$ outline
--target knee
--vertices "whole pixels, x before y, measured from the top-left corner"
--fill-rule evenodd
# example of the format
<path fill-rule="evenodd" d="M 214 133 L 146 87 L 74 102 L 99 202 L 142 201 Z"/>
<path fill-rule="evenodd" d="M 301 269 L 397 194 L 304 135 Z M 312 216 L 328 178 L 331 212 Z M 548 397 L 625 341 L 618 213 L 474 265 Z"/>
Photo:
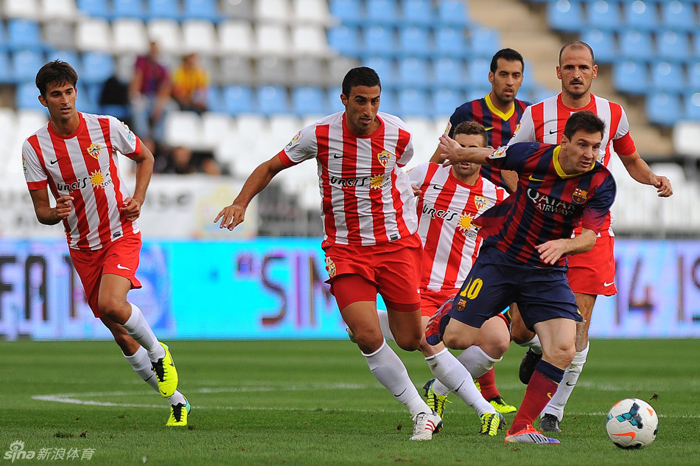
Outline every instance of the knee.
<path fill-rule="evenodd" d="M 547 349 L 543 348 L 543 358 L 545 359 L 554 365 L 561 368 L 565 368 L 570 365 L 574 358 L 576 350 L 574 343 L 570 341 L 570 343 L 554 345 L 550 348 Z"/>
<path fill-rule="evenodd" d="M 362 329 L 357 331 L 353 330 L 354 337 L 358 347 L 365 354 L 369 354 L 373 353 L 379 349 L 384 341 L 384 339 L 381 332 L 375 331 L 371 329 Z"/>
<path fill-rule="evenodd" d="M 402 349 L 406 351 L 415 351 L 421 347 L 422 336 L 420 332 L 410 335 L 402 335 L 399 337 L 395 335 L 395 341 L 398 346 Z"/>
<path fill-rule="evenodd" d="M 488 354 L 491 358 L 497 359 L 501 358 L 506 352 L 509 348 L 510 343 L 510 339 L 507 337 L 503 338 L 496 338 L 489 341 L 487 345 L 482 345 L 482 350 Z"/>
<path fill-rule="evenodd" d="M 100 295 L 98 299 L 98 308 L 103 315 L 116 322 L 122 324 L 126 322 L 130 313 L 130 308 L 127 312 L 126 307 L 128 303 L 111 295 Z"/>
<path fill-rule="evenodd" d="M 467 341 L 463 335 L 459 333 L 450 331 L 449 326 L 445 332 L 443 336 L 443 342 L 445 346 L 451 349 L 463 350 L 471 346 L 471 342 Z"/>

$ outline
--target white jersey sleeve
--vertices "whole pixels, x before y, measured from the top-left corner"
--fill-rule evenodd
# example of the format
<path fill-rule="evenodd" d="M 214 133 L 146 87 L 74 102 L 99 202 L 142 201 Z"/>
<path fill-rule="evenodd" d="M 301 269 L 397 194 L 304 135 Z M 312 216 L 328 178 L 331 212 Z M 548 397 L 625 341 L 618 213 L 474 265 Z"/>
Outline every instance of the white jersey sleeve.
<path fill-rule="evenodd" d="M 523 113 L 514 133 L 508 143 L 508 146 L 520 142 L 532 142 L 536 141 L 535 136 L 535 126 L 531 111 L 532 107 L 528 106 Z"/>
<path fill-rule="evenodd" d="M 417 166 L 411 169 L 407 172 L 412 185 L 418 185 L 418 186 L 422 185 L 425 180 L 426 175 L 429 164 L 429 162 Z"/>
<path fill-rule="evenodd" d="M 112 116 L 108 116 L 108 119 L 110 127 L 110 137 L 113 147 L 125 156 L 129 156 L 136 155 L 136 151 L 140 149 L 140 143 L 137 137 L 125 123 Z"/>
<path fill-rule="evenodd" d="M 293 164 L 297 164 L 309 159 L 316 157 L 318 152 L 318 146 L 316 136 L 316 132 L 317 124 L 312 124 L 299 131 L 285 147 L 283 150 Z"/>
<path fill-rule="evenodd" d="M 38 155 L 27 139 L 25 140 L 22 149 L 22 160 L 24 176 L 30 190 L 33 189 L 40 189 L 46 186 L 47 178 L 47 174 L 38 159 Z"/>

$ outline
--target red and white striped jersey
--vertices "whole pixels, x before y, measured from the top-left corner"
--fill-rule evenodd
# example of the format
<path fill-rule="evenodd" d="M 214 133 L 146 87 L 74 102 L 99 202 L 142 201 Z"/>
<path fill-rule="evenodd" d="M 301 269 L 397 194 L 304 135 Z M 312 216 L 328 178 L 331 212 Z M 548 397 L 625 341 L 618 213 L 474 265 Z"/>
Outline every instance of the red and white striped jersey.
<path fill-rule="evenodd" d="M 472 186 L 459 182 L 452 174 L 452 167 L 433 163 L 424 163 L 409 171 L 409 176 L 412 184 L 420 186 L 422 192 L 418 199 L 417 208 L 419 219 L 418 231 L 424 246 L 421 288 L 436 291 L 459 288 L 466 278 L 477 256 L 482 240 L 478 233 L 479 228 L 472 224 L 473 220 L 508 196 L 506 191 L 480 176 L 476 184 Z"/>
<path fill-rule="evenodd" d="M 560 144 L 566 122 L 570 115 L 578 111 L 588 110 L 597 115 L 606 125 L 597 160 L 605 166 L 609 166 L 611 155 L 611 144 L 617 154 L 630 155 L 637 151 L 629 132 L 630 128 L 626 114 L 621 105 L 592 94 L 590 103 L 581 109 L 573 109 L 563 105 L 561 93 L 531 106 L 526 109 L 515 132 L 508 145 L 520 142 L 536 142 L 554 144 Z M 611 229 L 611 218 L 609 213 L 600 234 L 614 235 Z M 580 232 L 580 228 L 576 228 L 576 232 Z"/>
<path fill-rule="evenodd" d="M 381 122 L 380 127 L 370 135 L 359 136 L 351 132 L 346 125 L 344 111 L 326 117 L 301 130 L 278 155 L 285 166 L 291 166 L 308 159 L 316 158 L 322 202 L 322 217 L 325 235 L 323 247 L 333 244 L 372 245 L 387 243 L 409 236 L 417 230 L 417 222 L 414 198 L 407 174 L 399 168 L 406 165 L 413 155 L 412 137 L 404 122 L 397 117 L 381 112 L 376 116 Z"/>
<path fill-rule="evenodd" d="M 129 157 L 141 152 L 140 141 L 129 128 L 114 117 L 80 113 L 80 123 L 77 130 L 69 136 L 60 135 L 48 124 L 25 140 L 22 151 L 25 178 L 30 191 L 44 189 L 48 186 L 55 198 L 67 195 L 74 197 L 73 208 L 69 216 L 63 220 L 69 247 L 84 250 L 96 250 L 123 236 L 139 233 L 138 224 L 127 220 L 119 210 L 126 198 L 130 195 L 118 172 L 117 151 Z"/>

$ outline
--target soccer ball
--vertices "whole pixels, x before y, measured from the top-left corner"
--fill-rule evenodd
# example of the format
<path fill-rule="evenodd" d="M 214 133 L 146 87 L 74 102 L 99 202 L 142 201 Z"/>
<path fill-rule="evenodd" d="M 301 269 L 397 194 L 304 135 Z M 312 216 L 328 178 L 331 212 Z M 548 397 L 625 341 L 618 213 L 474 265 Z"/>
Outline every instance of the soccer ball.
<path fill-rule="evenodd" d="M 656 437 L 658 430 L 658 417 L 655 411 L 649 404 L 642 400 L 633 398 L 628 398 L 620 401 L 613 406 L 607 415 L 606 428 L 608 435 L 611 440 L 617 447 L 625 449 L 638 449 L 646 447 L 653 442 Z"/>

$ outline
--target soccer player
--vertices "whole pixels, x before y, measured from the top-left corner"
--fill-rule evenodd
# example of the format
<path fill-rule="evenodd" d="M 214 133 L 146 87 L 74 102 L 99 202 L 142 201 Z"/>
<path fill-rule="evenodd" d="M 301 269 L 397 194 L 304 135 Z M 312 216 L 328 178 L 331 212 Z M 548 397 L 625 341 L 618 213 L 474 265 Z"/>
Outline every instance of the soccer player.
<path fill-rule="evenodd" d="M 231 230 L 243 221 L 246 209 L 252 198 L 265 188 L 273 177 L 282 170 L 313 158 L 317 164 L 322 201 L 322 217 L 325 235 L 322 245 L 331 288 L 343 318 L 376 379 L 407 407 L 414 420 L 413 440 L 430 440 L 442 419 L 429 408 L 410 379 L 403 363 L 383 338 L 376 310 L 376 297 L 378 292 L 387 304 L 390 327 L 399 347 L 410 352 L 419 348 L 422 335 L 419 288 L 422 253 L 413 193 L 407 174 L 401 169 L 413 156 L 412 135 L 399 118 L 379 111 L 381 88 L 379 76 L 371 68 L 359 67 L 350 70 L 343 79 L 341 100 L 346 110 L 328 116 L 301 130 L 282 151 L 257 167 L 248 178 L 236 199 L 216 216 L 214 222 L 221 220 L 220 227 Z"/>
<path fill-rule="evenodd" d="M 522 115 L 529 103 L 516 98 L 523 81 L 524 61 L 521 53 L 509 48 L 500 49 L 492 58 L 488 78 L 491 85 L 491 92 L 482 98 L 467 102 L 457 108 L 450 118 L 445 131 L 450 137 L 454 137 L 454 130 L 462 121 L 475 121 L 486 128 L 488 137 L 488 146 L 495 147 L 506 145 L 514 133 Z M 502 413 L 511 413 L 516 411 L 516 407 L 508 404 L 504 401 L 496 385 L 494 368 L 478 378 L 482 395 Z M 484 178 L 513 192 L 517 184 L 517 175 L 513 172 L 500 170 L 490 166 L 481 166 L 481 173 Z M 428 404 L 432 407 L 444 405 L 447 389 L 438 381 L 434 383 L 428 382 L 427 389 Z M 439 146 L 432 157 L 430 162 L 443 163 Z M 529 341 L 532 336 L 523 341 L 513 340 L 520 344 Z M 511 312 L 517 312 L 516 306 L 511 306 Z"/>
<path fill-rule="evenodd" d="M 519 178 L 518 188 L 507 203 L 508 211 L 501 220 L 499 233 L 487 237 L 478 257 L 451 308 L 447 307 L 432 318 L 426 332 L 427 342 L 433 343 L 441 339 L 448 348 L 465 349 L 473 345 L 483 323 L 513 301 L 517 302 L 526 326 L 539 335 L 544 355 L 537 364 L 528 385 L 525 396 L 505 440 L 510 443 L 557 444 L 558 440 L 546 437 L 532 427 L 532 423 L 556 389 L 575 354 L 576 323 L 582 319 L 566 276 L 566 256 L 586 252 L 592 248 L 615 197 L 615 183 L 609 171 L 596 159 L 606 128 L 602 120 L 589 111 L 575 112 L 566 122 L 560 145 L 533 143 L 511 144 L 492 153 L 489 149 L 470 148 L 469 153 L 446 135 L 441 136 L 441 147 L 453 164 L 462 161 L 486 163 L 517 171 Z M 573 238 L 571 234 L 580 221 L 582 232 Z"/>
<path fill-rule="evenodd" d="M 420 189 L 417 205 L 419 220 L 418 231 L 424 247 L 420 293 L 422 322 L 424 328 L 430 318 L 442 305 L 450 305 L 460 286 L 466 277 L 478 253 L 482 240 L 473 221 L 489 208 L 501 202 L 507 195 L 504 188 L 498 187 L 480 175 L 480 164 L 462 163 L 448 166 L 427 162 L 408 171 L 412 185 Z M 500 315 L 486 322 L 477 344 L 455 358 L 443 345 L 431 346 L 422 337 L 420 349 L 436 378 L 426 384 L 428 402 L 441 417 L 449 391 L 454 391 L 464 402 L 475 410 L 481 421 L 480 434 L 495 436 L 498 430 L 505 427 L 505 420 L 498 412 L 498 405 L 485 401 L 472 380 L 489 370 L 502 358 L 509 345 L 510 339 L 508 324 L 504 316 Z M 454 139 L 463 147 L 487 147 L 487 134 L 483 126 L 475 122 L 462 122 L 453 129 Z M 378 311 L 384 337 L 394 340 L 389 330 L 386 311 Z M 440 392 L 433 391 L 432 385 L 446 387 Z"/>
<path fill-rule="evenodd" d="M 608 168 L 612 146 L 632 178 L 641 183 L 655 187 L 660 198 L 672 195 L 671 182 L 665 177 L 655 175 L 640 156 L 630 135 L 628 119 L 622 106 L 590 93 L 591 84 L 598 74 L 593 52 L 589 45 L 580 41 L 574 41 L 564 45 L 560 51 L 557 75 L 562 84 L 562 93 L 527 108 L 521 119 L 519 129 L 511 139 L 510 144 L 526 141 L 554 143 L 559 140 L 567 120 L 572 113 L 585 110 L 595 113 L 604 121 L 606 126 L 597 160 Z M 559 424 L 563 417 L 564 408 L 575 386 L 587 358 L 589 346 L 588 335 L 592 313 L 597 295 L 611 296 L 617 293 L 615 285 L 614 235 L 611 226 L 611 216 L 608 214 L 593 249 L 589 252 L 572 257 L 569 261 L 568 279 L 577 301 L 583 320 L 577 327 L 576 355 L 571 365 L 566 371 L 563 382 L 543 411 L 540 426 L 543 431 L 560 432 Z M 527 382 L 541 354 L 537 354 L 537 345 L 532 344 L 521 365 L 521 381 Z M 536 344 L 537 337 L 523 328 L 521 320 L 514 314 L 512 332 L 521 340 L 533 339 Z M 575 234 L 580 234 L 581 229 L 577 228 Z"/>
<path fill-rule="evenodd" d="M 171 404 L 171 412 L 166 426 L 186 426 L 190 404 L 178 390 L 178 376 L 168 347 L 158 341 L 139 308 L 126 300 L 128 291 L 142 287 L 136 275 L 142 241 L 137 221 L 144 201 L 154 162 L 153 155 L 125 125 L 113 117 L 81 113 L 76 108 L 78 74 L 68 63 L 57 60 L 46 64 L 37 72 L 36 83 L 40 93 L 39 102 L 49 110 L 50 122 L 25 140 L 22 150 L 25 177 L 38 221 L 49 226 L 63 222 L 73 264 L 80 278 L 91 310 L 107 327 L 135 372 Z M 133 195 L 129 194 L 118 168 L 117 150 L 136 162 L 136 184 Z M 55 199 L 55 207 L 51 207 L 47 185 Z"/>

